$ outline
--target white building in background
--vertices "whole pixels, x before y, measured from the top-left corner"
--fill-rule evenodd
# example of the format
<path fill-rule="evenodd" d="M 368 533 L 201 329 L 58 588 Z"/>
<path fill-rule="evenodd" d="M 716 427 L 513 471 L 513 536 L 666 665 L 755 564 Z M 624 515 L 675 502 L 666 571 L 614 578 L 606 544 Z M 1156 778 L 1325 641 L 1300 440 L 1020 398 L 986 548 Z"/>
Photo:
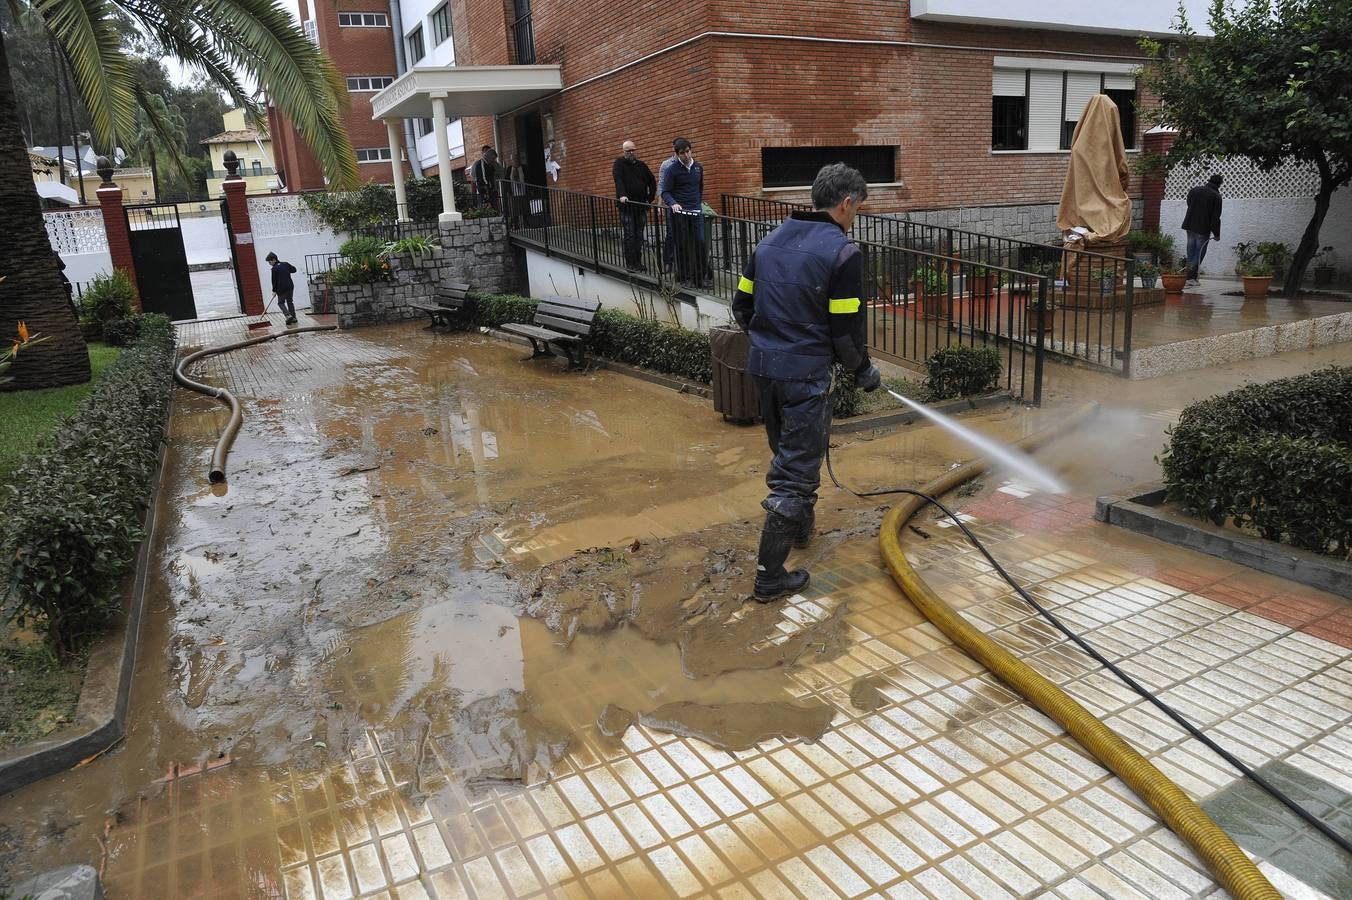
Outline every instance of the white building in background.
<path fill-rule="evenodd" d="M 454 66 L 456 61 L 452 29 L 450 0 L 393 0 L 391 7 L 396 23 L 402 30 L 401 46 L 396 49 L 400 76 L 411 69 Z M 432 118 L 413 119 L 413 136 L 417 159 L 415 171 L 437 167 L 436 138 Z M 461 119 L 451 120 L 447 128 L 447 136 L 453 165 L 477 154 L 466 154 Z"/>

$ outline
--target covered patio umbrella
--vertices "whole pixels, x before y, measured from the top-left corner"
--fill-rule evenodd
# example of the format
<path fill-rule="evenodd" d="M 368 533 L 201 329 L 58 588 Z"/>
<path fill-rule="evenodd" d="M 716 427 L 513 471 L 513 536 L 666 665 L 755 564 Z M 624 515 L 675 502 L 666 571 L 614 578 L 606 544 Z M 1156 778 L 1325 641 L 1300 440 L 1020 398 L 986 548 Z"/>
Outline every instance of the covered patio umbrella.
<path fill-rule="evenodd" d="M 1131 203 L 1126 191 L 1129 175 L 1117 106 L 1105 94 L 1097 94 L 1090 99 L 1074 130 L 1069 165 L 1056 220 L 1057 228 L 1064 233 L 1076 228 L 1086 229 L 1083 240 L 1086 249 L 1095 250 L 1107 245 L 1119 243 L 1129 230 L 1131 223 Z"/>

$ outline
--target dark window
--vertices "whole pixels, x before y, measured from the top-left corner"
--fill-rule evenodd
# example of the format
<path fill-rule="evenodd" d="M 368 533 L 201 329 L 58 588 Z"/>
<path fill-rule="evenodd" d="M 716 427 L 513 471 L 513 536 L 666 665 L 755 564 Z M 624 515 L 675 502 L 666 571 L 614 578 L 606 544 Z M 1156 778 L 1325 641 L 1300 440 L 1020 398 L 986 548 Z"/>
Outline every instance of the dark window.
<path fill-rule="evenodd" d="M 345 27 L 388 27 L 388 19 L 385 13 L 339 13 L 339 25 Z"/>
<path fill-rule="evenodd" d="M 992 150 L 1027 150 L 1027 123 L 1028 105 L 1026 96 L 994 96 L 992 106 Z"/>
<path fill-rule="evenodd" d="M 451 36 L 451 30 L 449 4 L 443 4 L 432 13 L 431 18 L 433 37 L 433 45 L 438 46 Z"/>
<path fill-rule="evenodd" d="M 425 56 L 425 50 L 422 26 L 419 26 L 406 36 L 407 51 L 409 58 L 409 65 L 411 66 L 415 64 Z"/>
<path fill-rule="evenodd" d="M 841 162 L 858 169 L 869 183 L 887 183 L 895 181 L 895 146 L 856 146 L 852 147 L 762 147 L 762 182 L 764 187 L 791 187 L 810 186 L 823 166 Z"/>
<path fill-rule="evenodd" d="M 1136 113 L 1136 91 L 1132 89 L 1108 89 L 1103 91 L 1118 106 L 1120 122 L 1124 143 L 1126 149 L 1134 149 L 1135 145 L 1137 120 Z"/>
<path fill-rule="evenodd" d="M 433 131 L 433 118 L 420 118 L 418 121 L 418 133 L 420 137 L 428 134 Z"/>

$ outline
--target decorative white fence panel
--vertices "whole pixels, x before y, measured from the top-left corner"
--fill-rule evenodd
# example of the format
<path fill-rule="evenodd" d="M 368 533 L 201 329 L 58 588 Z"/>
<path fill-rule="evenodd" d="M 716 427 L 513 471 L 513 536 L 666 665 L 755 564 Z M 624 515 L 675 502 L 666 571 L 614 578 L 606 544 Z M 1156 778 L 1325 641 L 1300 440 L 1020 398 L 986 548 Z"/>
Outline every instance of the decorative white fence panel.
<path fill-rule="evenodd" d="M 1311 165 L 1291 163 L 1265 173 L 1240 157 L 1173 169 L 1167 177 L 1165 197 L 1161 207 L 1161 232 L 1173 234 L 1180 256 L 1186 245 L 1186 235 L 1181 229 L 1188 191 L 1215 173 L 1223 175 L 1221 241 L 1211 241 L 1202 268 L 1204 275 L 1233 276 L 1237 259 L 1232 247 L 1238 242 L 1273 241 L 1296 247 L 1314 210 L 1314 199 L 1319 187 L 1318 171 Z M 1333 195 L 1330 211 L 1321 229 L 1321 245 L 1334 247 L 1333 260 L 1341 279 L 1346 279 L 1352 266 L 1352 190 L 1345 188 Z"/>
<path fill-rule="evenodd" d="M 97 275 L 111 273 L 112 265 L 101 209 L 97 208 L 78 209 L 44 212 L 44 220 L 52 247 L 66 265 L 65 274 L 73 283 L 86 283 Z"/>
<path fill-rule="evenodd" d="M 61 256 L 103 252 L 108 251 L 108 246 L 101 209 L 97 208 L 78 209 L 44 212 L 44 219 L 53 249 Z"/>
<path fill-rule="evenodd" d="M 248 197 L 249 213 L 260 283 L 265 301 L 271 296 L 270 268 L 265 259 L 268 252 L 275 252 L 279 258 L 296 266 L 298 272 L 293 278 L 295 287 L 294 302 L 300 309 L 311 305 L 315 297 L 306 276 L 305 257 L 309 255 L 337 253 L 338 249 L 349 237 L 346 233 L 335 234 L 308 208 L 300 194 L 277 194 Z"/>

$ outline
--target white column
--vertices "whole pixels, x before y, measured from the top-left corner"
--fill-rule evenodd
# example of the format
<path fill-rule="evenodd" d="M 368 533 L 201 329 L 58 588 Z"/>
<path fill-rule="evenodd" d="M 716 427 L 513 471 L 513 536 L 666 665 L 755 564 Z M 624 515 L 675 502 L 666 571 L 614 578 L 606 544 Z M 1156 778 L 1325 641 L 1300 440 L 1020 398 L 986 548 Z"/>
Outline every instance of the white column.
<path fill-rule="evenodd" d="M 404 177 L 401 150 L 401 122 L 397 119 L 384 119 L 387 129 L 387 134 L 391 155 L 392 173 L 397 205 L 397 221 L 402 222 L 410 221 Z"/>
<path fill-rule="evenodd" d="M 449 141 L 447 131 L 449 125 L 445 105 L 446 94 L 431 94 L 433 109 L 434 127 L 436 138 L 439 177 L 443 206 L 443 211 L 439 217 L 441 223 L 462 221 L 463 216 L 455 209 L 450 162 Z"/>

